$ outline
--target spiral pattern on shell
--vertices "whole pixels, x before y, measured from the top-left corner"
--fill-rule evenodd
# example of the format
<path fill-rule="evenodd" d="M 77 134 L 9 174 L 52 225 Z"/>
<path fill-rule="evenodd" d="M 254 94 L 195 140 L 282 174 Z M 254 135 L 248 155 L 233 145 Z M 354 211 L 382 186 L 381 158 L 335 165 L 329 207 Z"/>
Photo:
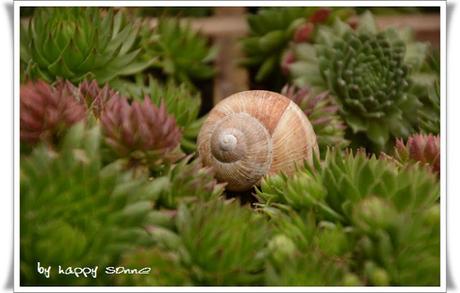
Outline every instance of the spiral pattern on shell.
<path fill-rule="evenodd" d="M 226 189 L 233 191 L 242 191 L 250 189 L 253 185 L 257 184 L 263 176 L 282 171 L 288 174 L 294 171 L 296 164 L 302 164 L 304 160 L 311 161 L 313 155 L 318 149 L 315 133 L 308 119 L 298 106 L 288 98 L 273 92 L 256 90 L 237 93 L 225 99 L 215 106 L 208 116 L 198 136 L 198 153 L 204 165 L 213 167 L 218 181 L 227 183 Z"/>

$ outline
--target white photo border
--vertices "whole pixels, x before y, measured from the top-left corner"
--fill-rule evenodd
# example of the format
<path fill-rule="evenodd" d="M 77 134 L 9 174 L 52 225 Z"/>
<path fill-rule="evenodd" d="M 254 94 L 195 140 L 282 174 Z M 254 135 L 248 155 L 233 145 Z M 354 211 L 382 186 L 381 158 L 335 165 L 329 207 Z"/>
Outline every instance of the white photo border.
<path fill-rule="evenodd" d="M 334 1 L 329 0 L 317 1 L 168 1 L 92 1 L 85 0 L 77 1 L 39 1 L 15 0 L 14 5 L 14 113 L 14 245 L 14 292 L 154 292 L 234 292 L 238 291 L 245 292 L 446 292 L 446 226 L 447 177 L 446 158 L 447 153 L 446 126 L 446 104 L 447 75 L 446 60 L 447 56 L 446 21 L 446 0 L 428 1 Z M 440 7 L 440 61 L 441 67 L 440 76 L 441 112 L 441 167 L 440 178 L 441 188 L 440 205 L 441 209 L 440 262 L 440 286 L 394 286 L 381 286 L 377 287 L 367 286 L 354 287 L 344 286 L 307 286 L 285 287 L 279 286 L 275 287 L 263 286 L 227 286 L 223 287 L 215 286 L 194 286 L 190 287 L 182 286 L 135 286 L 131 287 L 121 286 L 20 286 L 19 229 L 19 178 L 20 174 L 19 165 L 19 147 L 20 143 L 19 136 L 19 95 L 20 83 L 19 79 L 20 61 L 20 40 L 19 36 L 20 28 L 20 7 L 39 7 L 41 6 L 61 7 L 70 6 L 127 7 L 157 6 L 184 7 L 270 7 L 293 6 L 364 7 Z"/>

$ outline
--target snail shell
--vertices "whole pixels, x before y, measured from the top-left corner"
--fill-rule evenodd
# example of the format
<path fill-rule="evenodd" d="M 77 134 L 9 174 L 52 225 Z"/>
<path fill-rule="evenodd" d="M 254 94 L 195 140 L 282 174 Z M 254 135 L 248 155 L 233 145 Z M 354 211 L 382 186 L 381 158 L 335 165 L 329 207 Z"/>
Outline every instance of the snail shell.
<path fill-rule="evenodd" d="M 318 151 L 315 133 L 308 119 L 298 106 L 289 99 L 277 93 L 266 91 L 256 90 L 237 93 L 223 100 L 212 109 L 202 127 L 198 136 L 198 154 L 204 165 L 213 167 L 218 181 L 227 183 L 226 189 L 233 191 L 244 191 L 249 189 L 260 181 L 263 176 L 282 171 L 288 174 L 293 173 L 296 164 L 302 164 L 304 160 L 311 162 L 314 153 Z"/>

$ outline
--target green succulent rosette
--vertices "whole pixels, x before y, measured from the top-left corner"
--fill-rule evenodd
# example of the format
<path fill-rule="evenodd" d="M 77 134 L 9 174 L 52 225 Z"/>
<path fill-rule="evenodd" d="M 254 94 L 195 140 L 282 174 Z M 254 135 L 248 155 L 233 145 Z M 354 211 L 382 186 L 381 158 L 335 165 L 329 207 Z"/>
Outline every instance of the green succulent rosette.
<path fill-rule="evenodd" d="M 121 254 L 152 243 L 151 237 L 145 228 L 149 221 L 157 191 L 156 183 L 145 177 L 134 177 L 131 171 L 126 171 L 117 161 L 106 166 L 102 165 L 100 150 L 101 136 L 99 127 L 87 129 L 83 123 L 78 123 L 70 129 L 57 149 L 53 150 L 44 145 L 37 146 L 29 157 L 21 157 L 20 176 L 20 277 L 22 285 L 107 285 L 109 281 L 105 276 L 99 274 L 97 278 L 78 278 L 56 273 L 58 266 L 96 266 L 102 267 L 116 264 Z M 53 271 L 49 279 L 37 273 L 37 261 L 44 266 L 53 266 Z"/>
<path fill-rule="evenodd" d="M 145 268 L 149 269 L 148 274 L 123 274 L 115 276 L 115 284 L 121 286 L 192 286 L 193 284 L 190 278 L 189 271 L 181 265 L 179 256 L 177 252 L 165 250 L 157 246 L 153 246 L 149 248 L 140 248 L 136 250 L 125 254 L 122 258 L 120 265 L 127 268 L 134 267 L 141 269 L 141 268 Z"/>
<path fill-rule="evenodd" d="M 417 118 L 418 128 L 421 133 L 430 134 L 439 134 L 441 125 L 440 118 L 440 105 L 441 101 L 440 96 L 440 90 L 439 81 L 432 82 L 429 78 L 428 83 L 420 85 L 417 89 L 417 93 L 422 105 L 418 110 L 417 114 Z"/>
<path fill-rule="evenodd" d="M 323 221 L 312 212 L 298 213 L 286 207 L 282 209 L 277 209 L 270 215 L 270 219 L 274 226 L 275 234 L 269 241 L 265 273 L 266 284 L 273 286 L 335 286 L 346 285 L 344 279 L 350 274 L 352 261 L 351 252 L 354 242 L 354 238 L 350 230 L 334 223 Z M 357 275 L 354 286 L 363 284 Z"/>
<path fill-rule="evenodd" d="M 409 30 L 388 29 L 383 31 L 379 31 L 372 15 L 368 12 L 362 15 L 355 29 L 338 19 L 333 25 L 320 27 L 313 42 L 299 44 L 292 49 L 296 57 L 289 69 L 294 84 L 301 86 L 309 85 L 320 91 L 329 90 L 335 97 L 340 107 L 342 116 L 351 130 L 351 137 L 354 145 L 363 145 L 376 152 L 380 151 L 390 146 L 394 137 L 406 137 L 420 127 L 417 115 L 424 105 L 417 93 L 428 89 L 427 85 L 438 78 L 434 72 L 422 72 L 429 53 L 428 44 L 414 42 Z M 429 115 L 439 115 L 434 109 Z"/>
<path fill-rule="evenodd" d="M 117 76 L 133 74 L 140 71 L 149 66 L 149 62 L 136 59 L 142 50 L 134 48 L 135 41 L 138 35 L 138 27 L 126 20 L 120 12 L 115 14 L 111 9 L 104 11 L 99 8 L 65 7 L 37 8 L 29 21 L 21 27 L 21 46 L 20 55 L 22 66 L 25 70 L 25 77 L 32 79 L 41 79 L 51 82 L 59 78 L 66 79 L 76 83 L 86 78 L 94 78 L 101 84 L 112 79 Z"/>
<path fill-rule="evenodd" d="M 145 260 L 153 260 L 150 265 L 156 278 L 145 279 L 141 282 L 147 285 L 167 285 L 190 284 L 200 286 L 219 286 L 230 285 L 235 286 L 264 284 L 264 259 L 267 241 L 270 235 L 270 228 L 264 216 L 252 210 L 248 207 L 243 207 L 237 202 L 215 198 L 208 201 L 198 201 L 193 204 L 181 203 L 174 218 L 174 227 L 150 226 L 149 230 L 155 243 L 150 249 L 127 254 L 126 259 L 135 260 L 135 264 L 145 265 Z M 125 282 L 129 282 L 136 278 L 131 277 Z M 137 256 L 142 255 L 142 260 Z"/>
<path fill-rule="evenodd" d="M 269 228 L 262 215 L 256 213 L 248 207 L 241 207 L 238 202 L 228 202 L 218 199 L 189 207 L 183 206 L 179 209 L 177 222 L 178 232 L 187 252 L 185 265 L 190 268 L 193 273 L 192 277 L 195 284 L 200 285 L 262 285 L 263 255 L 267 237 L 270 232 Z"/>
<path fill-rule="evenodd" d="M 363 150 L 354 153 L 331 150 L 326 153 L 326 158 L 323 162 L 315 161 L 313 166 L 306 164 L 290 177 L 280 174 L 264 178 L 257 192 L 258 208 L 269 216 L 279 236 L 274 241 L 278 248 L 272 250 L 268 266 L 270 279 L 276 285 L 292 284 L 299 285 L 365 285 L 386 286 L 390 285 L 437 286 L 440 281 L 440 217 L 439 202 L 440 190 L 437 175 L 419 164 L 401 165 L 391 161 L 368 156 Z M 316 264 L 314 272 L 304 273 L 308 263 Z"/>
<path fill-rule="evenodd" d="M 164 176 L 158 178 L 158 182 L 163 180 L 164 183 L 156 202 L 157 207 L 169 209 L 177 209 L 180 203 L 184 202 L 185 203 L 195 202 L 198 200 L 208 201 L 217 198 L 223 194 L 224 188 L 224 184 L 218 183 L 214 177 L 214 171 L 210 168 L 204 167 L 198 159 L 192 160 L 191 155 L 180 161 L 178 163 L 168 167 L 164 172 Z"/>
<path fill-rule="evenodd" d="M 212 66 L 212 62 L 216 55 L 217 51 L 214 47 L 210 47 L 207 39 L 194 30 L 187 24 L 183 23 L 176 19 L 172 18 L 160 18 L 154 27 L 147 23 L 144 24 L 140 32 L 140 38 L 139 45 L 145 52 L 141 59 L 152 62 L 152 67 L 158 69 L 166 76 L 180 83 L 184 82 L 191 85 L 195 82 L 212 78 L 214 74 L 214 70 Z"/>

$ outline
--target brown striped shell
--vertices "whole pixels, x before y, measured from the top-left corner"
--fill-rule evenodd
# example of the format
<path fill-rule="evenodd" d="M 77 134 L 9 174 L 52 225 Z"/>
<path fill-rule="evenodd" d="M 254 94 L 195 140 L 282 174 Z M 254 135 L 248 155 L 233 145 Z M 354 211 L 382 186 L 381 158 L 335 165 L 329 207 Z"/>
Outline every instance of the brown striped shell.
<path fill-rule="evenodd" d="M 244 191 L 259 183 L 261 177 L 281 171 L 287 174 L 293 173 L 296 164 L 302 164 L 304 160 L 311 161 L 314 153 L 318 151 L 316 136 L 308 119 L 298 106 L 289 99 L 277 93 L 267 91 L 255 90 L 237 93 L 223 100 L 212 109 L 202 127 L 198 137 L 198 153 L 204 165 L 213 167 L 216 173 L 216 180 L 227 183 L 227 189 L 233 191 Z"/>

